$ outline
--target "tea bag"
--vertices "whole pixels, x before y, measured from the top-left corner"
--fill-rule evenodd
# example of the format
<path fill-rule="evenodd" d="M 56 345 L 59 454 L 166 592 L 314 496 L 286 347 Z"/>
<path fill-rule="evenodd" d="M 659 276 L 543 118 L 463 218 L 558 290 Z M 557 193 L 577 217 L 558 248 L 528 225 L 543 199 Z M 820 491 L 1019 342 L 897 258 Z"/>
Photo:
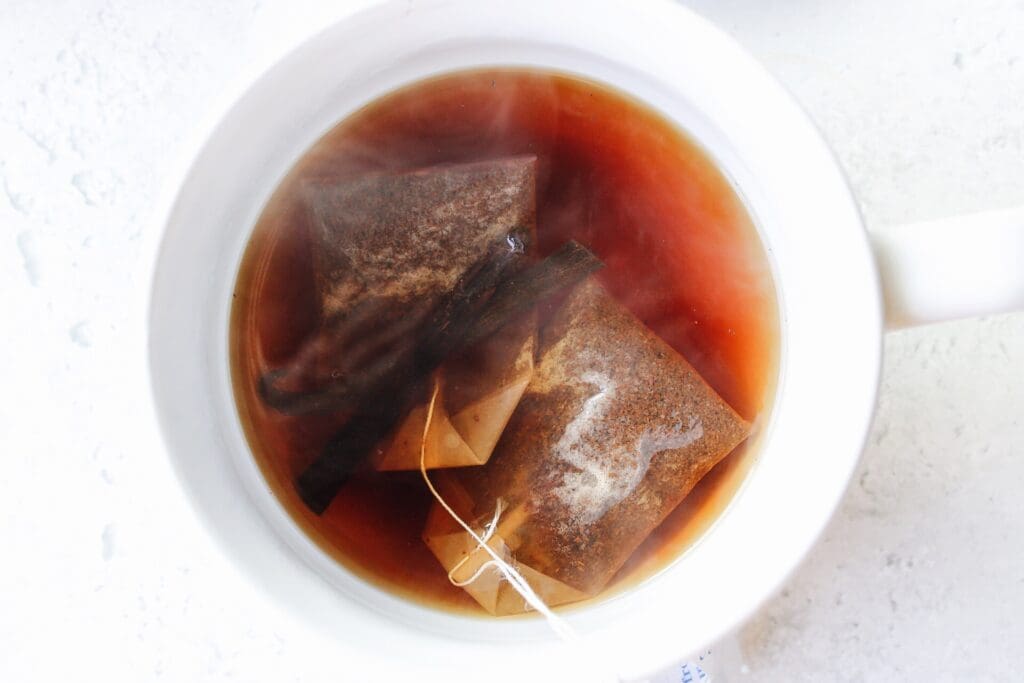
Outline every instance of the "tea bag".
<path fill-rule="evenodd" d="M 400 337 L 423 321 L 440 298 L 503 236 L 515 235 L 529 247 L 535 235 L 535 157 L 520 157 L 437 167 L 412 172 L 369 174 L 350 178 L 308 180 L 303 187 L 309 209 L 311 245 L 316 286 L 320 296 L 322 319 L 328 323 L 368 308 L 378 329 L 371 334 Z M 433 468 L 485 463 L 532 375 L 536 322 L 529 314 L 442 366 L 438 375 L 444 391 L 428 435 L 433 446 L 426 466 Z M 418 469 L 425 408 L 414 408 L 373 456 L 374 465 L 381 470 Z M 319 355 L 319 375 L 330 376 L 348 349 L 342 345 Z"/>
<path fill-rule="evenodd" d="M 542 330 L 539 361 L 529 384 L 488 464 L 435 474 L 436 485 L 459 516 L 476 529 L 490 531 L 486 541 L 523 575 L 548 605 L 564 604 L 598 594 L 641 542 L 673 510 L 704 475 L 747 436 L 750 425 L 726 404 L 687 361 L 608 295 L 593 278 L 578 286 Z M 489 567 L 483 549 L 455 524 L 448 513 L 435 504 L 424 531 L 424 540 L 456 583 L 461 584 L 486 610 L 499 615 L 525 611 L 523 600 Z"/>

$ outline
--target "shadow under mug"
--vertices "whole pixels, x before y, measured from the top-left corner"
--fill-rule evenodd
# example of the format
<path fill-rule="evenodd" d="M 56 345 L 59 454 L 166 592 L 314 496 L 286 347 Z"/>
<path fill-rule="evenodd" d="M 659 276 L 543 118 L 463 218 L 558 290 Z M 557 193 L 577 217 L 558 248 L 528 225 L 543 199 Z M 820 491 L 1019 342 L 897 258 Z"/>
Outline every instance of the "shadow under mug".
<path fill-rule="evenodd" d="M 337 22 L 301 45 L 249 84 L 206 135 L 166 208 L 149 309 L 149 356 L 156 411 L 175 470 L 206 527 L 248 576 L 301 618 L 323 628 L 336 639 L 339 669 L 355 680 L 416 676 L 416 680 L 460 680 L 472 671 L 491 680 L 543 676 L 541 680 L 578 671 L 580 649 L 560 646 L 541 619 L 492 619 L 450 614 L 406 602 L 348 573 L 306 538 L 273 496 L 248 451 L 233 401 L 228 365 L 228 321 L 233 283 L 249 234 L 267 198 L 297 158 L 337 121 L 386 92 L 438 73 L 485 66 L 535 67 L 582 75 L 631 94 L 678 124 L 704 147 L 742 195 L 769 255 L 779 298 L 782 344 L 778 391 L 755 465 L 728 508 L 696 544 L 656 576 L 613 598 L 567 615 L 588 653 L 601 653 L 602 665 L 627 679 L 644 676 L 721 637 L 755 610 L 784 580 L 814 543 L 841 498 L 861 452 L 875 405 L 883 328 L 1024 305 L 1024 210 L 887 231 L 870 242 L 840 168 L 812 123 L 781 87 L 732 40 L 692 13 L 666 0 L 650 0 L 641 7 L 612 0 L 507 1 L 439 0 L 432 2 L 389 1 Z"/>

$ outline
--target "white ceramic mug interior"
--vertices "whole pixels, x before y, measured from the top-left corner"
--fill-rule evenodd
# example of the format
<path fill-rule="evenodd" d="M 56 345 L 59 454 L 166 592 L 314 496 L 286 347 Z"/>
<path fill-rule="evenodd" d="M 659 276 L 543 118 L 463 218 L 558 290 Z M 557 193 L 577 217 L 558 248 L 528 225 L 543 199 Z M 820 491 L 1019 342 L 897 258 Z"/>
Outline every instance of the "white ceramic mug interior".
<path fill-rule="evenodd" d="M 488 678 L 554 671 L 576 652 L 559 646 L 542 620 L 477 618 L 450 614 L 409 603 L 369 584 L 340 567 L 300 532 L 265 484 L 250 454 L 235 410 L 227 360 L 228 319 L 234 279 L 253 224 L 273 189 L 304 150 L 339 120 L 380 95 L 430 75 L 480 66 L 531 66 L 582 75 L 627 92 L 669 117 L 701 143 L 735 185 L 752 213 L 772 262 L 780 308 L 782 352 L 778 393 L 754 469 L 731 504 L 699 542 L 660 574 L 611 600 L 570 613 L 568 619 L 592 651 L 603 652 L 619 676 L 640 676 L 708 644 L 740 622 L 776 589 L 817 538 L 845 490 L 869 426 L 879 373 L 882 314 L 874 263 L 855 204 L 832 154 L 802 111 L 757 63 L 710 24 L 668 1 L 654 0 L 640 8 L 608 0 L 389 2 L 344 20 L 313 37 L 257 79 L 215 126 L 193 160 L 167 213 L 151 296 L 150 359 L 157 410 L 175 468 L 201 517 L 222 546 L 254 580 L 297 613 L 337 635 L 340 655 L 379 661 L 379 673 L 415 671 L 423 678 L 459 680 L 466 672 L 505 663 Z"/>

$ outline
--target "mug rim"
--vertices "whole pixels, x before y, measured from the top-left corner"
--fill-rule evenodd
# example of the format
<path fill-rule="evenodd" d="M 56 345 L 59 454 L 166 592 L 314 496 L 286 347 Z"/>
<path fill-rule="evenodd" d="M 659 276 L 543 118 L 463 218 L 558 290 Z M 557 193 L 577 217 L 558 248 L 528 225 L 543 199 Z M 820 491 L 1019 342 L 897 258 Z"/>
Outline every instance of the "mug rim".
<path fill-rule="evenodd" d="M 728 619 L 709 618 L 706 635 L 699 639 L 690 637 L 691 647 L 696 648 L 719 636 L 756 608 L 796 566 L 827 522 L 839 501 L 859 456 L 874 407 L 881 353 L 881 294 L 863 226 L 844 177 L 829 149 L 807 117 L 775 81 L 732 40 L 688 10 L 665 1 L 658 0 L 647 7 L 650 22 L 665 21 L 718 56 L 730 57 L 730 72 L 745 76 L 747 84 L 753 86 L 783 112 L 794 134 L 802 131 L 801 143 L 813 149 L 817 169 L 825 169 L 830 193 L 828 200 L 837 214 L 843 214 L 847 239 L 857 232 L 849 254 L 862 274 L 860 281 L 869 290 L 858 295 L 850 291 L 840 292 L 844 296 L 859 297 L 864 304 L 857 321 L 864 324 L 860 339 L 874 339 L 874 343 L 865 345 L 859 369 L 868 371 L 858 390 L 869 395 L 866 412 L 862 404 L 855 420 L 860 426 L 860 438 L 853 447 L 848 443 L 844 449 L 843 472 L 833 473 L 827 500 L 818 501 L 816 519 L 804 532 L 803 548 L 794 552 L 783 562 L 775 564 L 771 588 L 760 587 L 757 599 L 746 598 L 742 609 L 731 608 L 732 613 Z M 218 122 L 196 153 L 187 172 L 183 174 L 175 196 L 169 204 L 161 229 L 162 236 L 150 291 L 148 325 L 149 368 L 161 432 L 180 481 L 208 531 L 217 538 L 224 552 L 239 564 L 245 574 L 261 583 L 263 576 L 216 530 L 217 522 L 210 519 L 210 510 L 182 461 L 174 455 L 178 444 L 173 434 L 175 428 L 169 415 L 175 408 L 168 403 L 165 391 L 167 372 L 161 366 L 166 347 L 158 332 L 161 308 L 155 304 L 162 297 L 166 299 L 166 253 L 173 240 L 174 221 L 198 166 L 223 134 L 224 128 L 253 94 L 266 84 L 270 75 L 310 53 L 312 45 L 322 44 L 336 34 L 393 20 L 397 12 L 404 12 L 407 4 L 396 0 L 375 6 L 340 20 L 304 42 L 256 79 Z M 649 647 L 635 647 L 624 660 L 624 669 L 633 673 L 648 671 L 685 653 L 677 649 L 670 653 L 663 641 Z M 571 14 L 573 7 L 585 7 L 594 14 L 628 12 L 624 4 L 608 0 L 589 2 L 570 0 L 556 10 L 549 8 L 546 16 Z M 498 17 L 512 3 L 499 3 L 484 10 L 469 0 L 444 0 L 421 5 L 424 12 L 472 8 Z M 527 7 L 533 15 L 544 14 L 543 2 L 516 3 L 517 13 Z M 779 368 L 779 396 L 786 390 L 787 367 Z M 424 633 L 419 646 L 437 647 L 437 637 Z M 632 601 L 658 602 L 648 588 Z M 784 343 L 788 340 L 787 325 L 794 324 L 791 316 L 780 321 Z M 534 645 L 530 647 L 547 658 L 551 648 Z M 622 618 L 623 612 L 613 606 L 607 613 Z M 371 612 L 353 607 L 355 614 L 365 617 Z M 780 298 L 801 293 L 780 291 Z M 596 641 L 605 642 L 611 637 L 606 633 Z M 771 251 L 772 245 L 765 240 L 766 247 Z M 309 599 L 316 591 L 302 597 Z M 842 480 L 837 492 L 835 483 Z M 795 351 L 790 347 L 784 354 Z"/>

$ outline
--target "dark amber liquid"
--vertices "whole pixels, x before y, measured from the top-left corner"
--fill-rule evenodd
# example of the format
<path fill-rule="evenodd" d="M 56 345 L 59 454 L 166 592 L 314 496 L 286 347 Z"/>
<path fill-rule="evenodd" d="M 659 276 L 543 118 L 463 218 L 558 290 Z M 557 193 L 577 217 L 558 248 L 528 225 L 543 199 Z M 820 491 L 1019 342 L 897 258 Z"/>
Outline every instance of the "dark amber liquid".
<path fill-rule="evenodd" d="M 237 406 L 254 455 L 274 491 L 302 528 L 339 562 L 378 585 L 426 604 L 483 613 L 471 598 L 448 582 L 445 572 L 420 538 L 431 498 L 418 473 L 360 473 L 352 479 L 320 518 L 300 503 L 291 482 L 314 459 L 338 424 L 336 416 L 286 417 L 264 407 L 255 391 L 255 377 L 286 362 L 318 323 L 310 255 L 296 185 L 304 177 L 405 169 L 531 153 L 538 157 L 538 235 L 542 253 L 574 238 L 593 249 L 607 264 L 600 277 L 607 288 L 653 330 L 684 355 L 737 411 L 753 421 L 765 412 L 774 390 L 779 349 L 776 299 L 767 258 L 746 209 L 730 183 L 700 146 L 658 113 L 614 90 L 573 77 L 523 70 L 468 71 L 417 83 L 373 102 L 334 127 L 303 156 L 270 199 L 255 228 L 238 275 L 231 325 L 231 360 Z M 754 458 L 756 436 L 721 462 L 639 549 L 608 588 L 613 591 L 652 574 L 681 553 L 711 524 L 739 487 Z"/>

